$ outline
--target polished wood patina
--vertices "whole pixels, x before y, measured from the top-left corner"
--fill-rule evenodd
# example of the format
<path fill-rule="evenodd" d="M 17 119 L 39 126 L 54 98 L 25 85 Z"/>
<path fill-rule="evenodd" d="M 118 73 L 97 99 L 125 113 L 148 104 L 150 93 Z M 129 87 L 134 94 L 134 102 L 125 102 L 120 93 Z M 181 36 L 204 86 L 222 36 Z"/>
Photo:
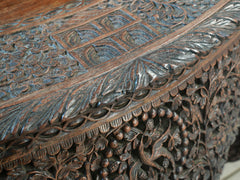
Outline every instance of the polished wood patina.
<path fill-rule="evenodd" d="M 6 0 L 0 2 L 0 145 L 0 179 L 114 179 L 118 180 L 149 179 L 219 179 L 224 164 L 227 160 L 230 146 L 234 143 L 240 122 L 240 0 L 234 0 L 105 0 L 87 0 L 27 1 Z"/>

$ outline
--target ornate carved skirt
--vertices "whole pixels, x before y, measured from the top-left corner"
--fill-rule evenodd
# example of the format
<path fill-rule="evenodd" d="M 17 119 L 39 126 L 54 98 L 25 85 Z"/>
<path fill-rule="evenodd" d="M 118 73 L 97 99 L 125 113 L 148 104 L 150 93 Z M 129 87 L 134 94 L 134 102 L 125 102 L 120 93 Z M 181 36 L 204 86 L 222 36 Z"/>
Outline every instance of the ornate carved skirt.
<path fill-rule="evenodd" d="M 234 143 L 240 123 L 240 1 L 233 0 L 180 1 L 176 0 L 124 1 L 91 1 L 76 0 L 69 3 L 64 2 L 62 6 L 34 9 L 31 13 L 17 19 L 2 20 L 0 24 L 0 139 L 0 179 L 89 179 L 142 180 L 140 179 L 219 179 L 223 167 L 227 160 L 230 146 Z"/>

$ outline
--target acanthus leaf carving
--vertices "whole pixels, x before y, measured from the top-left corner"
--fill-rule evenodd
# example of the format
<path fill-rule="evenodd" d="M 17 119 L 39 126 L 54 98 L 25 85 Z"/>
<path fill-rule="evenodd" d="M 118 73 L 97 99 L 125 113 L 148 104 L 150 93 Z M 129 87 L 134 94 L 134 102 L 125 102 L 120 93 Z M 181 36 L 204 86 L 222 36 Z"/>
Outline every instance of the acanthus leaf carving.
<path fill-rule="evenodd" d="M 80 131 L 89 126 L 99 119 L 107 117 L 112 107 L 110 101 L 102 102 L 97 100 L 96 95 L 107 95 L 117 92 L 121 95 L 125 95 L 120 88 L 131 87 L 127 84 L 112 86 L 107 86 L 111 79 L 111 74 L 115 75 L 114 71 L 108 72 L 102 78 L 98 78 L 80 85 L 73 90 L 63 91 L 54 97 L 50 95 L 37 101 L 31 102 L 31 106 L 35 108 L 38 115 L 43 112 L 37 112 L 37 106 L 44 106 L 48 104 L 45 108 L 46 117 L 51 117 L 54 121 L 63 120 L 64 126 L 48 127 L 35 136 L 26 133 L 27 138 L 38 140 L 47 135 L 46 148 L 35 151 L 45 150 L 41 158 L 30 157 L 31 160 L 25 162 L 19 166 L 19 159 L 8 162 L 4 160 L 0 167 L 0 171 L 3 167 L 3 173 L 13 178 L 17 177 L 32 178 L 37 176 L 51 178 L 86 178 L 90 179 L 118 177 L 123 179 L 134 178 L 145 179 L 157 177 L 169 179 L 174 177 L 195 178 L 216 178 L 219 174 L 227 156 L 228 148 L 233 141 L 237 131 L 236 126 L 239 122 L 239 112 L 235 113 L 239 108 L 239 67 L 238 63 L 239 59 L 238 44 L 230 50 L 226 50 L 220 60 L 218 59 L 211 63 L 208 68 L 204 69 L 205 76 L 201 81 L 201 73 L 193 75 L 185 86 L 179 88 L 179 92 L 167 92 L 167 98 L 157 97 L 161 101 L 152 107 L 153 103 L 149 103 L 133 113 L 117 119 L 116 123 L 101 124 L 100 128 L 92 129 L 84 134 L 86 137 L 78 139 L 74 137 L 70 143 L 66 143 L 65 139 L 61 139 L 61 143 L 53 142 L 59 134 L 63 137 L 72 138 L 66 135 L 68 131 L 63 128 L 68 127 L 68 117 L 77 127 L 72 135 L 82 135 Z M 132 69 L 127 76 L 114 76 L 114 81 L 120 82 L 125 79 L 133 84 L 131 88 L 136 89 L 140 94 L 126 97 L 127 101 L 119 102 L 118 96 L 112 95 L 118 103 L 119 107 L 128 107 L 129 102 L 136 100 L 140 97 L 147 97 L 150 91 L 141 91 L 141 86 L 149 88 L 159 80 L 164 81 L 172 76 L 180 77 L 182 73 L 199 62 L 198 56 L 193 51 L 182 50 L 171 46 L 166 52 L 159 50 L 152 52 L 152 59 L 148 55 L 132 61 L 128 64 L 124 64 L 121 68 Z M 13 151 L 16 147 L 28 154 L 27 147 L 22 147 L 26 141 L 19 141 L 13 138 L 11 143 L 0 147 L 1 152 L 7 150 Z M 19 126 L 30 128 L 24 118 L 30 115 L 21 109 L 21 105 L 16 104 L 17 109 L 13 110 L 14 115 L 20 112 L 19 118 L 23 118 L 23 123 Z M 83 117 L 80 112 L 87 107 L 91 106 L 96 112 L 92 113 L 88 111 Z M 9 123 L 3 136 L 9 132 L 14 133 L 18 126 L 10 127 Z M 62 111 L 67 107 L 73 108 L 64 118 Z M 89 96 L 81 96 L 81 91 L 86 89 L 91 91 Z M 179 52 L 175 57 L 170 56 L 171 62 L 168 61 L 170 52 Z M 208 45 L 199 47 L 199 52 L 210 47 Z M 34 126 L 37 121 L 32 118 L 30 122 Z M 96 82 L 100 83 L 97 88 L 91 85 Z M 43 125 L 46 121 L 51 124 L 53 122 L 43 118 Z M 7 117 L 3 109 L 1 117 Z M 52 105 L 50 98 L 57 99 Z M 160 55 L 166 59 L 163 60 L 157 56 Z M 167 72 L 170 76 L 161 76 Z M 73 101 L 71 95 L 76 95 Z M 61 116 L 56 120 L 54 116 Z M 36 170 L 32 171 L 33 165 Z M 105 91 L 105 87 L 110 87 Z M 211 168 L 215 168 L 214 173 Z M 39 175 L 41 169 L 43 173 Z"/>
<path fill-rule="evenodd" d="M 214 17 L 200 25 L 191 35 L 191 33 L 179 39 L 170 46 L 151 53 L 151 56 L 145 56 L 133 61 L 105 74 L 104 75 L 84 84 L 78 84 L 74 86 L 72 90 L 68 88 L 62 90 L 61 94 L 50 94 L 56 98 L 56 101 L 43 100 L 49 98 L 49 96 L 42 99 L 37 98 L 30 102 L 22 103 L 13 106 L 15 115 L 15 119 L 3 132 L 2 139 L 10 132 L 14 134 L 17 132 L 21 134 L 24 131 L 30 131 L 39 125 L 33 125 L 36 120 L 29 119 L 29 114 L 36 119 L 40 117 L 43 117 L 42 125 L 48 121 L 55 122 L 61 121 L 62 117 L 64 119 L 73 118 L 79 115 L 79 113 L 89 108 L 107 104 L 114 104 L 114 101 L 123 97 L 130 93 L 130 96 L 140 90 L 141 98 L 148 96 L 151 88 L 159 88 L 171 79 L 172 74 L 181 76 L 184 70 L 198 63 L 198 57 L 201 53 L 206 54 L 211 51 L 211 49 L 219 46 L 219 40 L 223 40 L 217 37 L 224 37 L 228 36 L 234 32 L 238 25 L 238 18 L 236 17 L 236 13 L 239 8 L 239 3 L 235 1 L 230 3 L 219 12 Z M 45 107 L 45 113 L 39 112 L 38 111 L 26 112 L 26 109 L 34 109 L 35 106 L 40 108 L 39 103 Z M 8 108 L 2 108 L 1 120 L 9 116 L 10 111 L 6 113 Z M 183 41 L 187 42 L 185 49 L 179 48 Z M 223 13 L 227 13 L 229 19 L 224 19 Z M 110 114 L 103 112 L 101 116 Z M 205 100 L 201 100 L 201 104 L 203 105 Z M 200 43 L 197 39 L 203 39 Z M 191 37 L 192 41 L 189 41 L 189 37 Z M 91 93 L 86 94 L 86 90 Z M 130 99 L 127 104 L 132 102 Z M 66 93 L 69 91 L 73 93 Z M 52 111 L 50 114 L 50 108 Z M 52 120 L 46 120 L 50 118 Z"/>

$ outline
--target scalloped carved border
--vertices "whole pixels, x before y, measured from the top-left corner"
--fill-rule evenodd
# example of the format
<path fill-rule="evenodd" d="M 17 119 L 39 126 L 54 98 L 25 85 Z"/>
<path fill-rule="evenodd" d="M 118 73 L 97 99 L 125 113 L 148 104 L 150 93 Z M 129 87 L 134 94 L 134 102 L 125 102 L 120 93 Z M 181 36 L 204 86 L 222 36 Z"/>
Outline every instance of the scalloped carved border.
<path fill-rule="evenodd" d="M 19 164 L 23 164 L 24 165 L 30 163 L 33 158 L 43 158 L 47 155 L 54 155 L 59 153 L 60 149 L 67 149 L 71 147 L 73 143 L 80 144 L 78 143 L 84 142 L 86 138 L 91 139 L 99 134 L 109 134 L 120 127 L 124 124 L 130 122 L 135 118 L 141 115 L 142 119 L 149 119 L 149 111 L 153 115 L 152 109 L 157 108 L 168 102 L 171 98 L 171 102 L 179 93 L 179 91 L 182 91 L 193 84 L 194 84 L 195 80 L 200 78 L 204 79 L 206 73 L 216 65 L 216 62 L 220 67 L 225 65 L 223 63 L 232 63 L 232 68 L 228 70 L 231 72 L 234 67 L 239 66 L 239 56 L 240 52 L 239 43 L 239 39 L 232 38 L 215 52 L 213 52 L 208 56 L 208 60 L 204 61 L 200 64 L 201 69 L 197 68 L 194 69 L 189 77 L 181 81 L 171 85 L 164 93 L 164 91 L 156 93 L 154 96 L 149 97 L 147 102 L 139 103 L 122 112 L 126 115 L 117 117 L 116 116 L 112 117 L 107 120 L 109 122 L 98 122 L 90 129 L 85 130 L 83 126 L 73 131 L 69 134 L 58 138 L 54 137 L 54 140 L 46 140 L 49 142 L 41 142 L 41 138 L 40 140 L 35 139 L 34 148 L 27 150 L 23 150 L 19 149 L 15 155 L 9 157 L 3 158 L 0 164 L 0 169 L 11 170 Z M 223 62 L 223 58 L 228 59 L 228 56 L 231 56 L 233 50 L 235 51 L 234 56 L 236 62 Z M 26 139 L 22 139 L 24 140 L 20 143 L 24 148 Z M 209 73 L 214 80 L 218 75 L 216 75 Z M 2 146 L 1 148 L 1 153 L 7 152 Z M 191 90 L 185 92 L 190 96 L 191 94 Z M 50 130 L 48 133 L 53 133 L 55 132 Z M 216 90 L 212 90 L 213 93 Z M 55 129 L 59 129 L 56 126 Z M 239 35 L 240 33 L 236 33 Z"/>
<path fill-rule="evenodd" d="M 36 129 L 40 126 L 44 127 L 56 122 L 62 124 L 75 118 L 76 119 L 85 114 L 84 117 L 90 122 L 100 121 L 109 117 L 113 109 L 111 106 L 115 107 L 113 112 L 117 112 L 117 109 L 123 109 L 131 103 L 135 103 L 149 96 L 149 90 L 162 89 L 170 84 L 175 80 L 187 74 L 189 69 L 194 69 L 202 57 L 206 56 L 210 51 L 220 47 L 218 46 L 226 40 L 230 35 L 239 30 L 239 23 L 240 19 L 236 15 L 239 10 L 239 2 L 233 1 L 213 16 L 213 18 L 208 19 L 195 29 L 168 46 L 161 49 L 151 54 L 150 59 L 146 55 L 120 67 L 90 82 L 77 86 L 73 89 L 64 89 L 53 95 L 9 107 L 4 108 L 0 110 L 2 121 L 7 121 L 13 111 L 18 114 L 9 127 L 2 129 L 1 139 L 4 139 L 9 130 L 13 134 Z M 130 97 L 125 97 L 126 102 L 113 102 L 122 98 L 128 92 L 136 91 L 134 93 L 130 93 Z M 127 69 L 133 74 L 123 74 L 118 72 L 126 72 L 122 69 Z M 34 110 L 30 113 L 26 111 L 27 107 Z M 89 117 L 89 111 L 97 112 Z M 170 57 L 170 61 L 165 62 L 164 59 Z M 137 71 L 132 71 L 133 67 L 137 67 Z M 162 74 L 167 74 L 167 76 L 161 77 Z M 123 92 L 122 87 L 128 90 Z M 204 40 L 199 44 L 200 38 Z M 185 49 L 181 49 L 184 43 Z M 97 100 L 97 94 L 101 98 Z M 42 119 L 40 123 L 39 119 L 40 115 Z M 42 112 L 37 112 L 39 108 Z M 153 85 L 150 89 L 149 84 Z M 151 67 L 149 70 L 145 67 Z M 173 58 L 170 54 L 174 54 Z M 97 123 L 93 126 L 97 127 Z M 134 101 L 127 101 L 130 99 Z"/>

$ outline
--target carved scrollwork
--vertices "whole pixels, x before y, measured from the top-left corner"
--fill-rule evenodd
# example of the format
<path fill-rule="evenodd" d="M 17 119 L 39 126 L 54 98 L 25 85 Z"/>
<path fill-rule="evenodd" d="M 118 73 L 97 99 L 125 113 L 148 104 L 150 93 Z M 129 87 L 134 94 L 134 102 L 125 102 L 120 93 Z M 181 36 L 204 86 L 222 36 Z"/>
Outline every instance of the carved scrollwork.
<path fill-rule="evenodd" d="M 26 156 L 19 161 L 5 162 L 0 166 L 2 169 L 2 176 L 10 178 L 21 177 L 27 179 L 47 178 L 52 179 L 118 179 L 192 179 L 200 178 L 205 179 L 215 179 L 219 178 L 223 166 L 227 159 L 229 147 L 234 142 L 235 136 L 238 133 L 237 128 L 240 122 L 239 112 L 240 104 L 240 100 L 239 55 L 239 44 L 222 57 L 214 61 L 204 70 L 200 70 L 187 80 L 187 84 L 183 83 L 179 85 L 177 89 L 173 88 L 167 96 L 156 97 L 153 101 L 138 108 L 123 117 L 101 125 L 97 128 L 75 136 L 63 139 L 58 143 L 54 145 L 50 144 L 44 148 L 39 149 Z M 47 136 L 57 134 L 63 129 L 50 129 L 41 132 L 41 136 L 45 136 L 45 141 Z M 83 119 L 76 119 L 66 127 L 75 124 L 82 123 Z M 8 147 L 1 147 L 1 152 L 4 152 L 6 148 L 11 149 L 11 145 Z"/>
<path fill-rule="evenodd" d="M 143 56 L 124 64 L 121 66 L 87 82 L 77 83 L 70 87 L 62 88 L 59 92 L 55 92 L 50 95 L 14 105 L 10 107 L 5 107 L 0 110 L 2 122 L 6 122 L 9 117 L 14 114 L 18 114 L 10 124 L 5 124 L 2 135 L 2 139 L 8 134 L 15 133 L 19 133 L 32 130 L 37 124 L 45 126 L 50 123 L 61 123 L 68 119 L 74 118 L 84 111 L 99 110 L 99 115 L 94 115 L 89 117 L 89 121 L 95 121 L 108 116 L 112 110 L 108 107 L 116 107 L 115 110 L 124 108 L 132 103 L 149 96 L 158 89 L 169 83 L 173 82 L 190 72 L 187 70 L 198 65 L 201 58 L 209 54 L 214 49 L 224 43 L 226 38 L 236 32 L 239 27 L 238 18 L 235 13 L 239 10 L 239 2 L 233 1 L 227 5 L 220 11 L 213 16 L 213 18 L 208 19 L 188 33 L 170 44 L 152 52 L 148 55 Z M 50 51 L 51 57 L 56 55 L 61 56 L 62 61 L 55 62 L 56 59 L 45 64 L 33 66 L 36 72 L 36 81 L 43 81 L 46 85 L 54 84 L 74 75 L 76 73 L 80 73 L 78 69 L 80 65 L 74 61 L 68 53 L 59 47 L 61 53 L 54 50 Z M 96 47 L 92 46 L 86 46 L 91 49 L 88 60 L 92 58 L 96 61 L 99 53 L 104 53 L 99 50 L 102 41 L 110 43 L 111 46 L 108 52 L 103 54 L 107 58 L 117 57 L 119 53 L 124 54 L 125 49 L 114 40 L 110 38 L 97 42 Z M 35 87 L 41 89 L 41 83 L 34 82 L 29 88 L 29 82 L 26 87 L 19 84 L 6 86 L 7 89 L 12 88 L 17 94 L 23 92 L 34 91 Z M 68 72 L 62 76 L 54 78 L 56 73 L 62 74 L 61 69 L 55 67 L 57 63 L 66 63 L 63 57 L 69 57 L 72 61 L 66 61 L 72 65 Z M 24 73 L 19 72 L 15 74 L 21 78 L 31 73 L 24 72 Z M 9 97 L 3 87 L 1 94 L 5 99 Z M 52 71 L 53 77 L 44 77 Z M 36 55 L 41 57 L 41 54 L 31 55 L 34 61 Z M 223 15 L 226 11 L 228 17 L 226 20 Z M 94 64 L 99 64 L 100 61 L 106 61 L 101 59 Z M 26 112 L 26 109 L 34 109 L 30 112 Z M 40 112 L 36 109 L 42 109 Z M 79 48 L 74 51 L 78 52 Z M 8 77 L 9 81 L 12 78 Z M 41 122 L 38 118 L 41 117 Z M 44 74 L 46 70 L 48 73 Z"/>
<path fill-rule="evenodd" d="M 240 121 L 239 112 L 240 107 L 239 50 L 239 19 L 236 15 L 240 7 L 238 1 L 232 1 L 212 16 L 168 45 L 164 45 L 134 59 L 87 81 L 74 83 L 57 91 L 9 106 L 5 105 L 0 108 L 0 130 L 1 134 L 0 149 L 0 177 L 11 179 L 105 179 L 127 180 L 132 179 L 218 179 L 223 166 L 227 159 L 229 148 L 234 141 Z M 35 27 L 29 35 L 30 45 L 25 48 L 17 36 L 4 35 L 3 38 L 12 38 L 10 45 L 2 41 L 3 47 L 0 51 L 4 60 L 9 63 L 2 63 L 0 67 L 16 73 L 12 76 L 5 71 L 1 82 L 4 86 L 15 79 L 22 83 L 16 84 L 12 83 L 8 88 L 12 88 L 16 90 L 13 94 L 33 92 L 35 88 L 22 86 L 30 73 L 37 82 L 32 83 L 41 89 L 41 85 L 47 86 L 59 82 L 66 77 L 76 77 L 81 65 L 57 42 L 59 37 L 62 42 L 67 44 L 70 52 L 78 52 L 82 50 L 87 55 L 86 61 L 98 65 L 110 59 L 118 58 L 128 50 L 133 49 L 132 53 L 136 53 L 134 48 L 135 44 L 144 45 L 156 38 L 158 32 L 148 25 L 152 17 L 159 18 L 150 13 L 168 10 L 162 13 L 167 20 L 177 14 L 178 19 L 174 22 L 170 21 L 171 26 L 177 26 L 189 20 L 188 10 L 182 7 L 192 8 L 188 1 L 173 1 L 169 2 L 161 1 L 137 1 L 130 2 L 103 1 L 102 6 L 109 6 L 114 7 L 122 3 L 127 8 L 123 11 L 113 12 L 111 17 L 102 16 L 95 20 L 93 24 L 89 24 L 62 32 L 58 32 L 52 36 L 50 31 L 39 31 Z M 89 44 L 94 38 L 89 37 L 80 32 L 84 27 L 92 28 L 99 35 L 91 34 L 100 37 L 105 30 L 119 31 L 118 36 L 112 32 L 111 36 Z M 147 19 L 145 25 L 137 22 L 125 10 L 130 8 L 140 18 Z M 14 60 L 18 55 L 30 61 L 31 68 Z M 16 48 L 24 48 L 24 54 L 13 53 Z M 8 98 L 7 91 L 1 89 L 0 94 L 3 98 Z M 64 70 L 58 68 L 61 63 L 67 72 L 64 77 L 55 75 L 62 75 Z M 50 61 L 44 62 L 40 59 L 44 56 L 52 57 Z M 41 50 L 32 54 L 27 52 L 36 50 L 36 45 Z M 160 22 L 154 21 L 163 26 L 168 27 L 165 21 Z M 102 11 L 99 4 L 97 10 L 91 7 L 94 12 Z M 16 71 L 16 67 L 24 66 L 22 71 Z M 11 61 L 6 60 L 8 55 L 15 58 Z M 119 28 L 114 22 L 122 22 Z M 101 48 L 109 50 L 102 54 Z M 82 43 L 73 38 L 83 39 Z M 80 36 L 71 35 L 77 32 Z M 181 4 L 176 8 L 175 3 Z M 143 18 L 142 12 L 146 13 Z M 35 36 L 30 35 L 34 32 Z"/>

